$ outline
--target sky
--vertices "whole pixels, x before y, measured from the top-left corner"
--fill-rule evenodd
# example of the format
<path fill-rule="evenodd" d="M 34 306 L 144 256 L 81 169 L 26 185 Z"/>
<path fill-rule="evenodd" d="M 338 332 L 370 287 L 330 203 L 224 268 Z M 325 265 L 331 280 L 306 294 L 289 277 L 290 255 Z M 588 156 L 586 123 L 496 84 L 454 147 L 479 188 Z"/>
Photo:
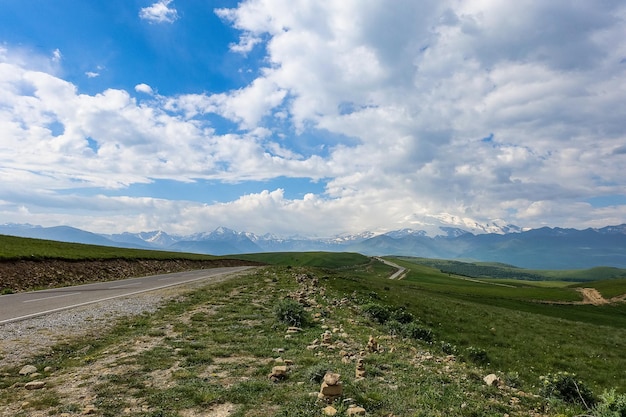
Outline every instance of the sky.
<path fill-rule="evenodd" d="M 523 227 L 598 227 L 626 223 L 626 3 L 622 0 L 573 1 L 505 0 L 341 0 L 131 0 L 81 1 L 0 0 L 0 223 L 27 223 L 45 226 L 69 225 L 101 234 L 161 230 L 179 235 L 212 230 L 219 226 L 261 234 L 319 236 L 410 228 L 418 230 L 440 221 L 462 224 L 495 222 Z"/>

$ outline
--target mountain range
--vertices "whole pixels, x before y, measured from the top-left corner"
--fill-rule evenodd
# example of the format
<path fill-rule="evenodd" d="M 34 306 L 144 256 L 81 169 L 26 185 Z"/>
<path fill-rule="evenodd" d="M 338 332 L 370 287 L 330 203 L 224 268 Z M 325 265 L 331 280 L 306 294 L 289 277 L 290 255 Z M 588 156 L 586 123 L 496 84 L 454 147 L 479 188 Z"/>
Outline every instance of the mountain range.
<path fill-rule="evenodd" d="M 626 268 L 626 224 L 581 230 L 570 228 L 544 228 L 525 230 L 512 225 L 499 226 L 495 223 L 484 226 L 473 225 L 468 228 L 439 225 L 439 234 L 433 235 L 432 231 L 408 229 L 402 229 L 380 234 L 369 232 L 339 235 L 330 238 L 280 237 L 270 234 L 260 236 L 247 232 L 239 232 L 221 226 L 211 232 L 196 233 L 184 236 L 168 234 L 164 231 L 112 234 L 98 234 L 67 226 L 45 227 L 26 224 L 0 224 L 0 234 L 60 241 L 131 248 L 152 249 L 220 255 L 266 252 L 310 251 L 357 252 L 366 255 L 388 255 L 411 256 L 472 261 L 500 262 L 531 269 L 574 269 L 607 266 Z"/>

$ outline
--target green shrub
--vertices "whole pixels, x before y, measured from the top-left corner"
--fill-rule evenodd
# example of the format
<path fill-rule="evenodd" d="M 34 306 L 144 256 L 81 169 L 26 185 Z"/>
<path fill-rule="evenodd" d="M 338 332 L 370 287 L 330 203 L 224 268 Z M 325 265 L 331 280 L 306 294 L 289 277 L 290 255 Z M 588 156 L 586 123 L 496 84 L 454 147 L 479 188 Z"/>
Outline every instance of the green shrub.
<path fill-rule="evenodd" d="M 483 349 L 472 346 L 466 347 L 466 354 L 468 359 L 477 364 L 482 365 L 487 365 L 490 361 L 487 352 Z"/>
<path fill-rule="evenodd" d="M 453 344 L 446 342 L 441 341 L 441 348 L 444 353 L 450 355 L 457 355 L 458 353 L 458 348 Z"/>
<path fill-rule="evenodd" d="M 384 306 L 374 303 L 370 303 L 363 306 L 362 310 L 365 316 L 372 320 L 376 321 L 381 324 L 383 324 L 389 320 L 391 314 L 388 308 Z"/>
<path fill-rule="evenodd" d="M 593 410 L 593 416 L 598 417 L 626 417 L 626 394 L 617 394 L 614 388 L 613 390 L 603 392 L 600 396 L 600 400 Z"/>
<path fill-rule="evenodd" d="M 406 311 L 403 307 L 399 307 L 399 308 L 394 309 L 390 312 L 390 316 L 389 318 L 390 320 L 394 320 L 401 323 L 406 324 L 410 323 L 414 321 L 414 317 L 411 313 Z"/>
<path fill-rule="evenodd" d="M 542 382 L 541 392 L 544 397 L 549 398 L 557 398 L 567 403 L 583 405 L 588 408 L 594 405 L 595 401 L 592 392 L 580 381 L 576 378 L 575 374 L 564 372 L 559 372 L 555 374 L 550 374 L 539 377 Z"/>
<path fill-rule="evenodd" d="M 290 326 L 295 326 L 302 327 L 308 323 L 308 316 L 302 305 L 295 301 L 290 299 L 284 299 L 277 303 L 274 308 L 274 314 L 278 320 Z"/>
<path fill-rule="evenodd" d="M 404 336 L 405 332 L 405 325 L 395 320 L 389 320 L 386 324 L 387 329 L 390 335 L 395 336 Z"/>
<path fill-rule="evenodd" d="M 434 335 L 431 329 L 423 327 L 416 323 L 409 323 L 404 326 L 405 332 L 405 336 L 415 340 L 419 340 L 430 343 L 434 340 Z"/>

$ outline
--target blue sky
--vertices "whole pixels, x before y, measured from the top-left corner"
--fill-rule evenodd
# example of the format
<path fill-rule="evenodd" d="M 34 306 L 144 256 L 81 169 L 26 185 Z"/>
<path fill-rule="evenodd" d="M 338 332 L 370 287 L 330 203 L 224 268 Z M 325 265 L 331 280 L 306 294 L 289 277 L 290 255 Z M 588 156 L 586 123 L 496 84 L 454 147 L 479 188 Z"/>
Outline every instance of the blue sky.
<path fill-rule="evenodd" d="M 263 234 L 326 236 L 367 230 L 381 232 L 408 227 L 433 231 L 442 223 L 463 226 L 512 223 L 524 227 L 595 227 L 626 222 L 626 121 L 626 5 L 621 1 L 584 2 L 486 1 L 397 2 L 392 9 L 383 0 L 334 2 L 271 0 L 218 1 L 182 0 L 111 0 L 107 2 L 3 0 L 0 14 L 0 221 L 6 222 L 73 226 L 104 233 L 161 229 L 173 233 L 194 233 L 222 226 Z"/>

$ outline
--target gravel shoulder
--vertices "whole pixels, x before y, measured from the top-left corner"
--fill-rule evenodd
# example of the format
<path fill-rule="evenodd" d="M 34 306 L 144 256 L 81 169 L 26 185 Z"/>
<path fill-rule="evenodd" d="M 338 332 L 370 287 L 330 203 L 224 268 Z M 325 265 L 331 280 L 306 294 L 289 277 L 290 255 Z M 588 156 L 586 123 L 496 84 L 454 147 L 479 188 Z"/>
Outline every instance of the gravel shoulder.
<path fill-rule="evenodd" d="M 47 352 L 52 346 L 67 340 L 100 332 L 109 328 L 119 319 L 135 315 L 155 312 L 161 305 L 169 300 L 202 286 L 207 285 L 206 280 L 196 282 L 143 293 L 128 297 L 113 299 L 25 320 L 0 325 L 0 368 L 19 365 L 27 362 L 30 357 Z M 242 273 L 236 273 L 211 278 L 211 284 L 234 278 Z"/>

